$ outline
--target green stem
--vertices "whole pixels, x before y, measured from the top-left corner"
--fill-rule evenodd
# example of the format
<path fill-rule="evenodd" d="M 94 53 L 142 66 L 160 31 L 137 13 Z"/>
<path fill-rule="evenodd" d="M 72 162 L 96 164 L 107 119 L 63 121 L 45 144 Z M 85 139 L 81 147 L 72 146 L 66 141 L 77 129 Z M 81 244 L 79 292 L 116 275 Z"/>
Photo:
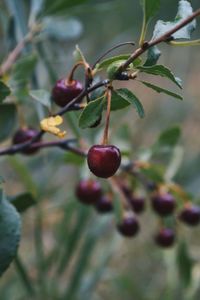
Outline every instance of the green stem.
<path fill-rule="evenodd" d="M 32 298 L 35 294 L 35 292 L 30 278 L 27 271 L 20 258 L 18 257 L 20 256 L 16 256 L 14 261 L 16 270 L 17 272 L 20 277 L 25 289 L 26 289 L 28 296 Z"/>
<path fill-rule="evenodd" d="M 167 44 L 169 44 L 173 46 L 199 46 L 200 44 L 200 39 L 196 39 L 198 40 L 186 41 L 171 41 Z"/>
<path fill-rule="evenodd" d="M 147 25 L 144 17 L 143 19 L 142 28 L 139 41 L 139 45 L 141 48 L 143 44 L 145 39 L 147 29 Z"/>

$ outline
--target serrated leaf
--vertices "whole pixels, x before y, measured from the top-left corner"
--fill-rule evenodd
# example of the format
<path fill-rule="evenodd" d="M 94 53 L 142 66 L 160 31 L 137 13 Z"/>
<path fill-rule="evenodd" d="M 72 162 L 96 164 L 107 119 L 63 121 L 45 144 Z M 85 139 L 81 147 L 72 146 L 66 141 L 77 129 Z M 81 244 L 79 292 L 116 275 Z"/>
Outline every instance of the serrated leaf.
<path fill-rule="evenodd" d="M 160 0 L 140 0 L 140 2 L 143 8 L 144 16 L 145 23 L 147 24 L 150 20 L 156 13 L 158 10 L 160 6 Z"/>
<path fill-rule="evenodd" d="M 16 107 L 14 104 L 1 104 L 0 107 L 0 142 L 10 137 L 10 135 L 15 127 L 16 121 L 17 112 Z"/>
<path fill-rule="evenodd" d="M 186 288 L 190 285 L 192 277 L 192 270 L 194 262 L 189 253 L 187 245 L 184 241 L 183 241 L 179 243 L 177 251 L 177 256 L 176 260 L 178 269 L 179 275 L 180 280 L 184 287 Z"/>
<path fill-rule="evenodd" d="M 97 64 L 96 68 L 97 70 L 101 69 L 108 68 L 109 65 L 116 62 L 120 61 L 121 63 L 125 61 L 129 58 L 131 54 L 121 54 L 123 55 L 119 55 L 115 56 L 105 59 L 101 62 L 98 64 Z M 133 62 L 133 66 L 137 67 L 137 66 L 141 64 L 142 60 L 139 56 L 138 58 L 136 58 Z"/>
<path fill-rule="evenodd" d="M 1 240 L 0 247 L 0 277 L 3 273 L 7 269 L 14 258 L 16 254 L 18 247 L 20 239 L 21 231 L 21 222 L 20 217 L 18 213 L 12 204 L 11 204 L 6 200 L 4 195 L 3 195 L 1 191 L 0 196 L 0 242 Z"/>
<path fill-rule="evenodd" d="M 9 200 L 14 207 L 16 208 L 19 213 L 21 213 L 25 211 L 30 207 L 36 204 L 37 202 L 34 197 L 33 197 L 31 193 L 22 193 L 24 194 L 20 194 L 13 197 L 9 198 Z"/>
<path fill-rule="evenodd" d="M 173 82 L 180 88 L 182 89 L 182 86 L 179 78 L 175 77 L 173 73 L 172 73 L 170 69 L 169 69 L 163 65 L 155 65 L 151 66 L 138 66 L 137 68 L 142 72 L 158 76 L 164 77 L 169 79 Z"/>
<path fill-rule="evenodd" d="M 193 10 L 189 1 L 184 0 L 180 0 L 182 1 L 179 1 L 178 11 L 174 21 L 169 22 L 165 22 L 161 20 L 157 21 L 156 25 L 155 26 L 153 36 L 153 40 L 159 37 L 165 33 L 170 30 L 183 20 L 185 19 L 192 14 Z M 173 34 L 172 37 L 175 39 L 190 39 L 191 35 L 191 33 L 195 30 L 196 26 L 196 20 L 194 20 Z"/>
<path fill-rule="evenodd" d="M 146 86 L 154 90 L 159 93 L 164 93 L 168 95 L 178 99 L 181 100 L 183 99 L 182 96 L 179 95 L 170 91 L 157 86 L 152 84 L 148 82 L 143 81 L 139 81 L 141 82 Z"/>
<path fill-rule="evenodd" d="M 162 132 L 159 137 L 157 141 L 154 146 L 154 148 L 167 147 L 174 147 L 178 142 L 181 135 L 181 131 L 179 127 L 178 126 L 174 126 L 174 127 L 168 129 Z"/>
<path fill-rule="evenodd" d="M 84 109 L 80 115 L 79 120 L 79 127 L 83 128 L 84 129 L 89 127 L 93 125 L 101 116 L 103 109 L 104 104 L 103 97 L 102 97 L 88 103 L 88 104 Z"/>
<path fill-rule="evenodd" d="M 145 61 L 144 66 L 151 66 L 156 64 L 161 54 L 161 52 L 157 46 L 152 46 L 154 47 L 151 47 L 148 49 L 146 63 Z"/>
<path fill-rule="evenodd" d="M 51 108 L 51 95 L 48 91 L 41 89 L 37 89 L 39 90 L 33 90 L 29 91 L 29 93 L 31 97 L 39 102 L 45 106 L 50 110 Z"/>
<path fill-rule="evenodd" d="M 141 118 L 143 118 L 145 114 L 144 111 L 144 109 L 139 99 L 129 90 L 125 88 L 121 88 L 123 89 L 117 89 L 116 92 L 117 94 L 129 103 L 133 105 Z"/>
<path fill-rule="evenodd" d="M 11 91 L 10 90 L 1 80 L 0 82 L 0 103 L 2 103 L 5 98 L 9 95 Z"/>

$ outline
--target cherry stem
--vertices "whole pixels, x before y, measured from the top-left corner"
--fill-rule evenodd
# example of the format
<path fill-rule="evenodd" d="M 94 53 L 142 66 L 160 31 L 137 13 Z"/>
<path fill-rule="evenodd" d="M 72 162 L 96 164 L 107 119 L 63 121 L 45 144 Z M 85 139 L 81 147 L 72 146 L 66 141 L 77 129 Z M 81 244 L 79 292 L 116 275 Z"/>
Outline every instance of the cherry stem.
<path fill-rule="evenodd" d="M 102 141 L 102 145 L 104 145 L 108 144 L 108 133 L 109 127 L 110 115 L 111 105 L 112 89 L 111 87 L 108 87 L 107 92 L 106 90 L 107 104 L 106 119 L 106 123 L 105 125 L 103 137 Z"/>
<path fill-rule="evenodd" d="M 65 81 L 66 85 L 69 84 L 71 84 L 73 82 L 73 78 L 75 70 L 80 66 L 83 65 L 85 68 L 85 62 L 81 61 L 80 61 L 76 63 L 73 67 L 71 71 L 67 77 Z"/>

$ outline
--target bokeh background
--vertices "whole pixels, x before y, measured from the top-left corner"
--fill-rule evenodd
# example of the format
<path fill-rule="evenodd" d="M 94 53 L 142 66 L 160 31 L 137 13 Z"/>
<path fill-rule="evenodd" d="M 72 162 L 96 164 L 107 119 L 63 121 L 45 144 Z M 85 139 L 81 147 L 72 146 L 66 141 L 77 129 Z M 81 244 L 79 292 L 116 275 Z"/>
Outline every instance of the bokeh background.
<path fill-rule="evenodd" d="M 3 175 L 6 194 L 11 196 L 29 190 L 37 200 L 37 205 L 23 214 L 23 229 L 19 255 L 27 269 L 31 279 L 36 286 L 37 296 L 27 294 L 23 280 L 19 275 L 19 264 L 13 263 L 0 282 L 0 300 L 45 299 L 118 300 L 124 299 L 148 300 L 199 299 L 200 291 L 200 235 L 199 228 L 188 229 L 183 226 L 178 228 L 180 240 L 184 240 L 189 247 L 190 258 L 195 262 L 191 275 L 192 280 L 189 286 L 183 285 L 176 263 L 176 246 L 169 250 L 160 250 L 153 242 L 152 237 L 158 225 L 156 217 L 149 209 L 141 216 L 141 232 L 133 239 L 124 239 L 116 232 L 113 218 L 109 216 L 100 216 L 91 208 L 82 207 L 77 201 L 74 195 L 74 188 L 79 177 L 88 177 L 88 171 L 83 162 L 75 159 L 75 166 L 68 154 L 56 149 L 41 151 L 39 155 L 32 157 L 18 155 L 0 158 L 1 177 Z M 164 44 L 159 47 L 162 52 L 160 62 L 166 65 L 183 80 L 182 102 L 151 91 L 134 82 L 129 82 L 122 84 L 133 90 L 143 103 L 147 117 L 139 119 L 134 110 L 129 108 L 112 114 L 111 121 L 110 140 L 125 150 L 131 148 L 132 158 L 136 158 L 139 150 L 151 146 L 161 131 L 173 125 L 180 125 L 182 132 L 180 145 L 183 149 L 183 160 L 175 179 L 194 195 L 196 201 L 200 203 L 200 155 L 199 151 L 200 111 L 199 101 L 200 97 L 199 85 L 200 81 L 200 54 L 199 47 L 174 47 Z M 107 49 L 118 43 L 129 41 L 138 41 L 142 20 L 142 11 L 138 0 L 100 0 L 90 1 L 73 1 L 80 4 L 68 6 L 69 1 L 65 1 L 67 7 L 41 19 L 46 29 L 32 44 L 25 49 L 23 54 L 34 52 L 38 57 L 38 62 L 29 84 L 31 88 L 44 88 L 50 90 L 55 80 L 67 74 L 74 63 L 73 53 L 77 43 L 90 63 L 91 63 Z M 19 0 L 0 0 L 0 36 L 1 42 L 0 57 L 2 61 L 17 42 L 26 33 L 31 4 L 41 1 Z M 80 130 L 74 122 L 78 114 L 65 118 L 69 136 L 73 137 L 75 132 L 77 136 L 85 140 L 88 145 L 98 141 L 102 132 L 103 124 L 95 130 Z M 23 116 L 27 124 L 38 127 L 40 118 L 47 113 L 26 94 L 21 104 Z M 161 8 L 149 27 L 148 35 L 150 39 L 156 19 L 172 20 L 176 14 L 178 1 L 171 0 L 165 1 L 161 0 Z M 163 79 L 156 79 L 152 82 L 175 89 Z M 132 51 L 130 45 L 115 51 L 115 53 L 128 53 Z M 199 7 L 199 0 L 190 1 L 194 9 Z M 199 24 L 192 38 L 200 36 Z M 11 144 L 8 138 L 1 147 Z M 73 121 L 74 131 L 70 129 Z M 107 185 L 102 180 L 105 190 Z M 188 264 L 186 259 L 182 264 Z M 77 75 L 82 78 L 83 73 Z M 47 140 L 52 138 L 47 136 Z"/>

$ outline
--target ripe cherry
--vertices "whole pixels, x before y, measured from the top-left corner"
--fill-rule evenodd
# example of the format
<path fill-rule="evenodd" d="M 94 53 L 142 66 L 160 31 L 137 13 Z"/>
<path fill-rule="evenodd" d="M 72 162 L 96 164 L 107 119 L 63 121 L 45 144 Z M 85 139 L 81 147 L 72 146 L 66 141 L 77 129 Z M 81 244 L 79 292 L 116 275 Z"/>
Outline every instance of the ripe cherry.
<path fill-rule="evenodd" d="M 133 197 L 129 198 L 129 202 L 135 213 L 140 213 L 144 211 L 145 207 L 145 199 L 143 197 L 135 196 L 131 196 Z"/>
<path fill-rule="evenodd" d="M 170 247 L 174 244 L 175 240 L 175 234 L 173 230 L 169 228 L 163 228 L 159 230 L 159 231 L 155 236 L 155 242 L 160 246 L 164 248 Z"/>
<path fill-rule="evenodd" d="M 12 140 L 12 144 L 14 145 L 21 144 L 27 142 L 33 138 L 39 133 L 38 130 L 31 128 L 19 128 L 15 133 Z M 22 151 L 24 154 L 28 154 L 27 155 L 36 153 L 39 149 L 35 148 L 33 149 L 26 149 Z M 38 141 L 41 139 L 37 140 Z"/>
<path fill-rule="evenodd" d="M 162 216 L 166 216 L 172 214 L 175 208 L 175 200 L 173 196 L 171 194 L 167 193 L 161 193 L 163 194 L 158 194 L 153 196 L 151 200 L 152 202 L 152 206 L 155 212 Z"/>
<path fill-rule="evenodd" d="M 198 225 L 200 222 L 200 207 L 193 205 L 186 205 L 182 211 L 181 211 L 179 215 L 179 219 L 186 224 L 192 226 Z"/>
<path fill-rule="evenodd" d="M 125 215 L 122 221 L 117 225 L 117 229 L 120 234 L 127 237 L 132 237 L 136 235 L 138 233 L 139 229 L 139 225 L 138 221 L 135 216 L 131 214 L 126 214 L 128 215 Z"/>
<path fill-rule="evenodd" d="M 78 184 L 76 188 L 76 195 L 79 201 L 85 204 L 94 204 L 100 199 L 102 195 L 102 191 L 100 183 L 94 180 L 90 179 L 84 179 L 86 180 L 81 180 Z"/>
<path fill-rule="evenodd" d="M 52 90 L 52 98 L 53 100 L 58 106 L 63 107 L 73 100 L 76 97 L 83 91 L 83 87 L 82 83 L 76 80 L 67 81 L 65 78 L 58 80 Z"/>
<path fill-rule="evenodd" d="M 97 212 L 102 213 L 108 213 L 112 211 L 113 210 L 113 206 L 111 197 L 108 195 L 103 195 L 103 196 L 99 198 L 99 200 L 95 203 L 95 207 L 97 211 Z"/>
<path fill-rule="evenodd" d="M 107 178 L 112 176 L 115 174 L 119 167 L 121 162 L 121 155 L 120 151 L 116 146 L 112 145 L 94 145 L 89 149 L 87 157 L 88 166 L 91 172 L 98 177 Z"/>

